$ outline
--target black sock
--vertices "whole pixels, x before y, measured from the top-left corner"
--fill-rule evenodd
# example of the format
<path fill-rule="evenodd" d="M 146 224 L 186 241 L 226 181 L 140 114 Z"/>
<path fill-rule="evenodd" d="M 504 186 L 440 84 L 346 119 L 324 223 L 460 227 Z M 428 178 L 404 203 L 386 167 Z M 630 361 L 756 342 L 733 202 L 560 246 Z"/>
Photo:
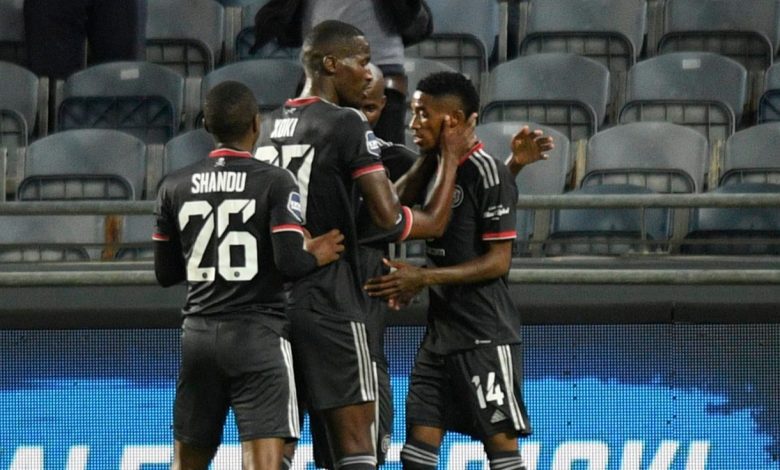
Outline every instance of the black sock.
<path fill-rule="evenodd" d="M 284 456 L 282 461 L 281 470 L 290 470 L 292 462 L 292 459 L 286 456 Z"/>
<path fill-rule="evenodd" d="M 401 451 L 401 459 L 404 470 L 425 470 L 436 469 L 438 465 L 438 460 L 439 448 L 408 438 L 404 446 Z"/>
<path fill-rule="evenodd" d="M 375 470 L 377 465 L 376 457 L 372 454 L 351 454 L 343 457 L 335 463 L 335 470 Z"/>
<path fill-rule="evenodd" d="M 505 452 L 498 452 L 488 455 L 491 470 L 526 470 L 526 469 L 519 451 L 507 451 Z"/>

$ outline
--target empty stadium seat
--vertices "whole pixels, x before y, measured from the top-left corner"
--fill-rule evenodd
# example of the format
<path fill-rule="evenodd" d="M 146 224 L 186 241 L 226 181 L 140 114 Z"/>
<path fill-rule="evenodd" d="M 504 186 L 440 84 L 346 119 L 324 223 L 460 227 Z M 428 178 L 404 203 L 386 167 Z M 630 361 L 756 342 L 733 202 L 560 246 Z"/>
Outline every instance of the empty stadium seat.
<path fill-rule="evenodd" d="M 27 215 L 23 216 L 4 215 L 0 217 L 0 263 L 27 262 L 76 262 L 100 259 L 105 237 L 105 217 L 90 215 Z"/>
<path fill-rule="evenodd" d="M 658 48 L 659 54 L 678 51 L 708 51 L 729 57 L 738 62 L 751 71 L 764 70 L 771 65 L 780 39 L 780 0 L 752 0 L 748 3 L 736 2 L 729 0 L 666 0 L 665 9 L 665 33 L 659 41 Z"/>
<path fill-rule="evenodd" d="M 631 184 L 647 187 L 658 193 L 690 193 L 703 191 L 708 154 L 707 140 L 699 133 L 685 127 L 665 122 L 641 122 L 617 126 L 603 131 L 593 136 L 588 143 L 587 158 L 582 186 L 610 184 Z"/>
<path fill-rule="evenodd" d="M 80 129 L 59 132 L 34 142 L 28 147 L 24 177 L 18 188 L 17 199 L 25 200 L 141 199 L 146 168 L 146 146 L 142 141 L 124 132 L 106 129 Z"/>
<path fill-rule="evenodd" d="M 539 129 L 554 139 L 555 148 L 548 153 L 549 158 L 534 163 L 522 169 L 515 178 L 519 195 L 550 195 L 563 193 L 568 182 L 567 173 L 571 170 L 569 143 L 568 138 L 554 129 L 534 123 L 512 121 L 481 124 L 476 128 L 476 134 L 483 143 L 486 152 L 503 162 L 511 152 L 510 145 L 512 138 L 524 125 L 528 125 L 532 130 Z M 544 238 L 549 230 L 549 212 L 522 208 L 517 210 L 517 231 L 518 235 L 513 247 L 513 255 L 526 255 L 531 253 L 533 247 L 528 243 L 533 239 L 539 240 Z"/>
<path fill-rule="evenodd" d="M 26 64 L 26 54 L 24 44 L 24 31 L 23 0 L 0 0 L 0 61 L 5 61 L 20 64 Z"/>
<path fill-rule="evenodd" d="M 154 260 L 154 252 L 152 236 L 155 225 L 155 215 L 127 215 L 121 218 L 121 238 L 116 248 L 114 258 L 117 260 L 125 261 Z"/>
<path fill-rule="evenodd" d="M 743 183 L 769 183 L 780 184 L 780 122 L 771 122 L 750 127 L 734 134 L 727 140 L 719 185 L 727 185 Z"/>
<path fill-rule="evenodd" d="M 487 70 L 488 62 L 496 37 L 499 33 L 498 20 L 499 16 L 498 1 L 492 0 L 477 2 L 470 0 L 428 0 L 428 4 L 432 12 L 434 31 L 430 37 L 415 45 L 406 48 L 406 55 L 410 57 L 420 57 L 432 59 L 442 62 L 463 73 L 470 78 L 480 91 L 482 76 Z"/>
<path fill-rule="evenodd" d="M 209 91 L 218 84 L 228 80 L 234 80 L 242 83 L 251 89 L 255 96 L 261 111 L 269 111 L 283 105 L 286 100 L 295 97 L 297 89 L 303 77 L 303 67 L 299 62 L 287 59 L 257 59 L 238 62 L 226 65 L 211 72 L 204 77 L 202 83 L 201 95 L 204 100 Z"/>
<path fill-rule="evenodd" d="M 572 141 L 588 138 L 596 132 L 604 121 L 609 93 L 609 72 L 605 66 L 591 59 L 573 54 L 557 53 L 545 53 L 517 58 L 498 66 L 489 73 L 487 93 L 481 116 L 482 123 L 511 120 L 536 122 L 556 129 Z"/>
<path fill-rule="evenodd" d="M 696 129 L 706 136 L 711 144 L 724 140 L 734 132 L 736 124 L 740 122 L 747 95 L 747 71 L 738 63 L 721 55 L 705 52 L 678 52 L 655 57 L 638 63 L 629 70 L 627 101 L 620 113 L 619 123 L 646 121 L 666 121 Z"/>
<path fill-rule="evenodd" d="M 766 71 L 764 79 L 764 87 L 762 95 L 760 97 L 757 109 L 758 114 L 757 119 L 757 123 L 780 121 L 780 64 L 775 64 Z"/>
<path fill-rule="evenodd" d="M 577 255 L 617 255 L 631 253 L 651 252 L 664 249 L 670 234 L 671 221 L 669 209 L 645 209 L 643 214 L 642 208 L 595 208 L 593 209 L 558 209 L 553 211 L 550 234 L 544 248 L 546 256 Z M 566 194 L 574 196 L 594 195 L 654 194 L 652 190 L 646 187 L 629 184 L 604 184 L 584 187 Z"/>
<path fill-rule="evenodd" d="M 693 210 L 689 231 L 680 249 L 681 253 L 701 255 L 780 255 L 780 207 L 753 207 L 751 208 L 697 208 Z M 716 188 L 712 193 L 725 194 L 741 194 L 780 193 L 780 185 L 763 183 L 735 183 Z"/>
<path fill-rule="evenodd" d="M 163 144 L 178 132 L 183 108 L 184 90 L 184 81 L 183 77 L 163 66 L 146 62 L 114 62 L 93 66 L 72 75 L 66 80 L 63 90 L 63 99 L 58 108 L 57 129 L 64 130 L 86 128 L 101 128 L 118 129 L 134 135 L 148 144 Z"/>
<path fill-rule="evenodd" d="M 215 148 L 215 143 L 213 137 L 205 130 L 201 128 L 184 133 L 170 140 L 165 146 L 163 160 L 163 173 L 166 174 L 189 165 L 206 158 L 209 152 Z"/>
<path fill-rule="evenodd" d="M 148 13 L 146 27 L 146 59 L 151 62 L 166 65 L 186 77 L 201 77 L 216 67 L 222 60 L 224 45 L 225 23 L 225 14 L 223 6 L 214 0 L 148 0 L 147 9 Z"/>

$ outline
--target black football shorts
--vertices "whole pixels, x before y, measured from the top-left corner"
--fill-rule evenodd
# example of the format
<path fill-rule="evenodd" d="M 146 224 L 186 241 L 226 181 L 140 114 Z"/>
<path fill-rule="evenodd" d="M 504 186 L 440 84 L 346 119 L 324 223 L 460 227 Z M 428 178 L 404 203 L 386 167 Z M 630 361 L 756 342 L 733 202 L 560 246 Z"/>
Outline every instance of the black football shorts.
<path fill-rule="evenodd" d="M 522 397 L 522 358 L 520 345 L 503 345 L 478 348 L 445 355 L 435 353 L 426 347 L 424 341 L 418 352 L 411 376 L 406 405 L 407 428 L 416 425 L 430 426 L 460 432 L 480 440 L 502 432 L 514 432 L 521 436 L 531 434 L 531 427 Z"/>
<path fill-rule="evenodd" d="M 228 409 L 233 408 L 241 441 L 265 438 L 297 439 L 299 435 L 299 421 L 290 343 L 263 324 L 257 315 L 188 316 L 184 319 L 181 344 L 182 356 L 174 406 L 174 436 L 178 441 L 198 447 L 213 448 L 219 445 Z"/>

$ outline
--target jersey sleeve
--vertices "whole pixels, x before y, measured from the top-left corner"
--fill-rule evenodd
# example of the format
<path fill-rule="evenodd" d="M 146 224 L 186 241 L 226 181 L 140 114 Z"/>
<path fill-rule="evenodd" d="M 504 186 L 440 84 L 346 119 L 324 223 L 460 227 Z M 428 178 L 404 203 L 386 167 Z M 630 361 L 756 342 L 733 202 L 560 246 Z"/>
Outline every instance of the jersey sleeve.
<path fill-rule="evenodd" d="M 353 179 L 356 179 L 368 173 L 385 170 L 380 157 L 380 143 L 369 126 L 364 116 L 358 110 L 346 109 L 338 125 L 339 133 L 338 137 L 340 141 L 345 163 Z"/>
<path fill-rule="evenodd" d="M 169 196 L 169 188 L 164 180 L 158 192 L 155 210 L 155 227 L 151 238 L 156 241 L 169 241 L 173 238 L 177 238 L 176 214 L 174 213 L 173 204 Z"/>
<path fill-rule="evenodd" d="M 302 222 L 303 224 L 301 198 L 296 180 L 288 170 L 280 170 L 279 174 L 280 176 L 273 186 L 270 195 L 270 223 L 271 233 L 290 232 L 297 232 L 303 235 Z"/>
<path fill-rule="evenodd" d="M 480 212 L 479 216 L 481 231 L 481 240 L 489 241 L 512 240 L 516 238 L 516 219 L 517 189 L 513 178 L 504 165 L 488 156 L 484 162 L 484 174 L 488 176 L 481 178 L 479 182 L 480 206 Z"/>
<path fill-rule="evenodd" d="M 379 228 L 371 221 L 370 216 L 367 211 L 362 208 L 358 216 L 358 238 L 360 244 L 390 243 L 403 241 L 409 236 L 413 223 L 413 211 L 408 207 L 402 206 L 400 213 L 393 228 L 389 230 L 384 230 Z"/>

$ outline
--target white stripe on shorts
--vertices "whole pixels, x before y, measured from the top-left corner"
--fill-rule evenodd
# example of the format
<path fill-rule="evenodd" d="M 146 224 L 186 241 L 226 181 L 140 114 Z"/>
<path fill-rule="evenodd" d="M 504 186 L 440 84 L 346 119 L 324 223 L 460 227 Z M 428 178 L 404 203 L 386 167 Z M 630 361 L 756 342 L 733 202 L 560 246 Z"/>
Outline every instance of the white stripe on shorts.
<path fill-rule="evenodd" d="M 299 415 L 297 399 L 297 394 L 294 376 L 292 355 L 290 343 L 285 338 L 280 338 L 281 349 L 287 371 L 289 394 L 287 408 L 288 406 L 288 424 L 291 435 L 296 438 L 300 438 L 299 421 Z"/>
<path fill-rule="evenodd" d="M 504 387 L 507 394 L 507 399 L 510 412 L 515 429 L 519 430 L 525 427 L 520 409 L 517 402 L 514 388 L 513 377 L 514 371 L 510 345 L 501 345 L 497 347 L 498 355 L 502 370 L 502 374 L 504 382 Z"/>
<path fill-rule="evenodd" d="M 361 397 L 364 401 L 371 401 L 375 399 L 372 361 L 370 357 L 366 332 L 365 328 L 365 324 L 358 322 L 350 322 L 353 333 L 353 336 L 358 363 Z"/>

